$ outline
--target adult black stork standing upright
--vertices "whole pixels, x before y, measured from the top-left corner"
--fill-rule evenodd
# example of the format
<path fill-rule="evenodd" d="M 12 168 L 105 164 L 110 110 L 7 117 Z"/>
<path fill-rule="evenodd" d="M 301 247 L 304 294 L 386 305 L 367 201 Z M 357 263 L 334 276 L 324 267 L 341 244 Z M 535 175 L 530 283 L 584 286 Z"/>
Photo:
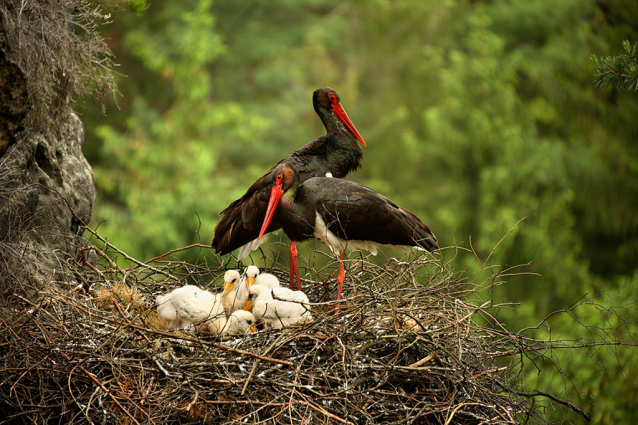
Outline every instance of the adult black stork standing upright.
<path fill-rule="evenodd" d="M 327 134 L 319 137 L 308 143 L 279 162 L 293 165 L 300 181 L 330 173 L 334 178 L 340 178 L 361 167 L 363 152 L 361 145 L 366 145 L 340 103 L 340 99 L 335 90 L 325 87 L 316 90 L 313 94 L 313 106 L 325 126 Z M 243 246 L 238 255 L 239 260 L 248 256 L 251 250 L 257 249 L 265 239 L 258 237 L 266 212 L 276 165 L 252 185 L 243 196 L 233 202 L 221 212 L 222 218 L 215 228 L 215 236 L 211 245 L 221 256 Z M 268 233 L 281 229 L 281 223 L 275 217 L 264 232 Z M 294 241 L 290 247 L 291 259 L 297 257 L 296 244 Z M 293 270 L 291 265 L 290 287 L 292 290 Z M 300 289 L 299 278 L 297 273 L 298 290 Z"/>
<path fill-rule="evenodd" d="M 281 163 L 272 171 L 271 194 L 265 219 L 259 237 L 267 230 L 271 221 L 276 219 L 292 242 L 301 242 L 315 237 L 325 242 L 335 254 L 339 252 L 340 260 L 337 299 L 341 298 L 342 284 L 345 278 L 343 263 L 345 249 L 365 249 L 376 255 L 379 244 L 417 247 L 431 252 L 438 248 L 437 239 L 427 226 L 415 215 L 367 186 L 347 180 L 322 177 L 313 177 L 302 182 L 296 169 L 288 163 Z M 296 257 L 291 265 L 297 268 Z"/>

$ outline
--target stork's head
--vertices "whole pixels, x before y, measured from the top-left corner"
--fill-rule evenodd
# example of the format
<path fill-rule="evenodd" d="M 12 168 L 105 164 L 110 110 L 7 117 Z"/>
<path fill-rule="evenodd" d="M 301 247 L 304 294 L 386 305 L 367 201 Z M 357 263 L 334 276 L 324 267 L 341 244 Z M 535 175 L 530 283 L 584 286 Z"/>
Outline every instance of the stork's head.
<path fill-rule="evenodd" d="M 238 271 L 234 270 L 228 270 L 224 276 L 224 287 L 223 296 L 225 296 L 229 293 L 235 290 L 240 281 L 240 275 Z"/>

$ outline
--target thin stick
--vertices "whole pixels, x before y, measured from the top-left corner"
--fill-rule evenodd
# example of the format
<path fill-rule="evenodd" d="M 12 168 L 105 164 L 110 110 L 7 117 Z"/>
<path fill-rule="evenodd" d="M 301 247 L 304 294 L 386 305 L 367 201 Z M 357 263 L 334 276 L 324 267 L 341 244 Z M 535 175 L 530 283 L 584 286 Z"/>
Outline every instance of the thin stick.
<path fill-rule="evenodd" d="M 479 403 L 461 403 L 453 410 L 451 414 L 448 418 L 445 423 L 445 425 L 449 425 L 453 418 L 455 414 L 461 407 L 465 406 L 478 405 L 482 405 Z"/>
<path fill-rule="evenodd" d="M 546 397 L 557 403 L 564 405 L 568 407 L 572 410 L 580 415 L 584 419 L 588 422 L 591 421 L 591 416 L 583 410 L 569 402 L 569 401 L 558 398 L 552 394 L 541 391 L 536 390 L 532 392 L 522 392 L 506 388 L 499 384 L 508 392 L 518 395 L 526 397 L 532 397 L 541 396 Z"/>
<path fill-rule="evenodd" d="M 105 244 L 104 249 L 110 247 L 125 258 L 141 267 L 142 267 L 163 275 L 175 281 L 179 281 L 179 279 L 164 271 L 151 266 L 140 261 L 130 256 L 124 252 L 120 250 L 115 246 L 100 236 L 93 230 L 87 227 L 84 228 L 91 233 Z"/>

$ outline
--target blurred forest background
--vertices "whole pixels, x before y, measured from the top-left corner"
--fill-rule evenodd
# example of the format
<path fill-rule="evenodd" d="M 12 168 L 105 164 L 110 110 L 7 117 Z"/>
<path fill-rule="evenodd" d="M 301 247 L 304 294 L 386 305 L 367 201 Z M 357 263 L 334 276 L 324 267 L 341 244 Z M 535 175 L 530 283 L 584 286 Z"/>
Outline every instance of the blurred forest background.
<path fill-rule="evenodd" d="M 638 92 L 595 88 L 591 57 L 619 54 L 622 40 L 638 41 L 638 3 L 634 0 L 483 0 L 406 0 L 402 1 L 250 0 L 151 0 L 144 14 L 116 11 L 103 31 L 117 63 L 119 96 L 107 101 L 105 117 L 89 99 L 76 105 L 87 130 L 84 152 L 94 169 L 98 198 L 92 226 L 112 243 L 140 261 L 192 243 L 210 244 L 221 211 L 282 157 L 325 132 L 310 103 L 313 90 L 327 85 L 337 90 L 350 117 L 367 143 L 362 170 L 348 177 L 368 185 L 419 215 L 432 229 L 443 246 L 473 247 L 482 260 L 522 217 L 526 217 L 498 247 L 489 263 L 509 266 L 533 262 L 526 270 L 543 276 L 510 276 L 507 285 L 493 287 L 494 302 L 522 303 L 515 310 L 497 312 L 513 331 L 539 323 L 549 312 L 566 308 L 587 293 L 603 304 L 630 308 L 613 310 L 627 320 L 595 310 L 575 310 L 570 313 L 595 328 L 574 327 L 574 318 L 561 314 L 537 331 L 540 337 L 580 338 L 593 329 L 627 336 L 636 331 L 638 277 Z M 569 376 L 563 378 L 548 363 L 529 368 L 526 388 L 545 390 L 583 403 L 595 416 L 594 423 L 634 423 L 638 421 L 638 359 L 629 348 L 592 348 L 555 354 Z M 458 271 L 468 266 L 469 277 L 480 271 L 471 253 L 460 253 L 454 261 Z M 321 244 L 299 246 L 304 255 Z M 562 413 L 548 412 L 548 418 L 563 420 Z"/>

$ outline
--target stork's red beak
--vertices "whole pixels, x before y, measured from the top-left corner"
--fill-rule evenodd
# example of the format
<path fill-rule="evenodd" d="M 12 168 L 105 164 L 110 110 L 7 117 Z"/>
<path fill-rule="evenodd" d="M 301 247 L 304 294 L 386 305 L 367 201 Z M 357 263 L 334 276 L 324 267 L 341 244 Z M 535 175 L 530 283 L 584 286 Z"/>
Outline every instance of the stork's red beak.
<path fill-rule="evenodd" d="M 266 231 L 271 221 L 278 204 L 283 193 L 281 182 L 273 186 L 267 210 L 265 217 L 258 239 L 262 237 Z"/>
<path fill-rule="evenodd" d="M 355 137 L 366 147 L 366 144 L 354 125 L 349 118 L 343 107 L 338 102 L 334 102 L 333 107 L 333 111 L 342 122 Z"/>

